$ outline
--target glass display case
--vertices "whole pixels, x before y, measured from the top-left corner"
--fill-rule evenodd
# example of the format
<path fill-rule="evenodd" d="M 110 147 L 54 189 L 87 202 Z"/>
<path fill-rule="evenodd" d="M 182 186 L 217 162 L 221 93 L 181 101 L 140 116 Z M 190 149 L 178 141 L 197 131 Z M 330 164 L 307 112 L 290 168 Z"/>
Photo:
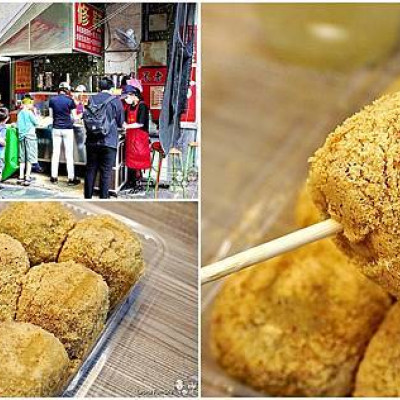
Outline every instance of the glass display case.
<path fill-rule="evenodd" d="M 30 94 L 34 100 L 35 108 L 36 112 L 39 116 L 40 122 L 39 126 L 36 131 L 38 139 L 38 155 L 39 161 L 46 162 L 50 162 L 52 153 L 52 121 L 49 117 L 49 103 L 51 98 L 57 95 L 57 92 L 34 92 Z M 86 165 L 86 151 L 85 147 L 86 133 L 81 119 L 74 122 L 74 160 L 76 165 Z M 96 93 L 72 94 L 75 97 L 79 96 L 79 100 L 85 105 L 87 104 L 90 97 Z M 61 150 L 60 162 L 65 164 L 66 160 L 63 146 Z M 17 102 L 21 100 L 17 96 Z"/>

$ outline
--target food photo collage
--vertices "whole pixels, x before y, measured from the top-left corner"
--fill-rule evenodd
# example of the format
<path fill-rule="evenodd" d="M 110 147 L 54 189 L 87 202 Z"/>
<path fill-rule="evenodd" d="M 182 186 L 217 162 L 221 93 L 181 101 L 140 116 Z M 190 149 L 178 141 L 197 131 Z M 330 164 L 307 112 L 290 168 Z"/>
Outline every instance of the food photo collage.
<path fill-rule="evenodd" d="M 0 320 L 0 397 L 199 397 L 198 208 L 200 166 L 200 6 L 196 3 L 88 2 L 11 2 L 0 2 Z"/>
<path fill-rule="evenodd" d="M 0 398 L 102 398 L 355 397 L 400 398 L 400 215 L 400 3 L 264 2 L 227 2 L 65 1 L 50 2 L 6 0 L 0 7 Z"/>

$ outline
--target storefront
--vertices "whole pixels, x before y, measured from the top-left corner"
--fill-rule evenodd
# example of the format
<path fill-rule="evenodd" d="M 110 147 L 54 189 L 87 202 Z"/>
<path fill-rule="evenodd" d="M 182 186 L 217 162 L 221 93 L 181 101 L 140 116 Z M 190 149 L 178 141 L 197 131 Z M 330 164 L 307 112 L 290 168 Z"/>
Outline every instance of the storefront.
<path fill-rule="evenodd" d="M 14 122 L 21 100 L 28 93 L 34 98 L 35 106 L 41 115 L 41 126 L 37 131 L 39 143 L 39 157 L 41 162 L 49 163 L 52 152 L 51 128 L 49 118 L 49 99 L 57 93 L 58 85 L 62 82 L 67 82 L 74 88 L 83 85 L 87 90 L 83 93 L 71 93 L 85 104 L 97 90 L 97 85 L 100 77 L 107 76 L 113 80 L 115 94 L 120 94 L 122 79 L 127 76 L 140 80 L 143 87 L 143 97 L 150 109 L 150 137 L 156 141 L 164 86 L 166 81 L 169 46 L 174 24 L 174 4 L 104 3 L 49 3 L 32 6 L 11 25 L 0 38 L 0 55 L 12 58 L 9 64 L 9 91 L 7 96 L 2 95 L 5 105 L 9 107 Z M 124 184 L 127 176 L 124 161 L 124 132 L 121 132 L 114 177 L 114 189 L 117 193 Z M 82 124 L 77 122 L 75 128 L 74 160 L 77 166 L 83 167 L 86 163 L 85 142 L 85 132 Z M 189 102 L 189 108 L 182 127 L 197 130 L 195 95 Z M 192 82 L 196 82 L 196 65 L 194 65 Z M 66 162 L 63 153 L 60 162 Z M 167 180 L 167 172 L 161 175 Z"/>
<path fill-rule="evenodd" d="M 0 57 L 0 105 L 9 105 L 10 101 L 10 92 L 9 87 L 10 89 L 11 71 L 10 66 L 11 59 L 7 57 Z"/>

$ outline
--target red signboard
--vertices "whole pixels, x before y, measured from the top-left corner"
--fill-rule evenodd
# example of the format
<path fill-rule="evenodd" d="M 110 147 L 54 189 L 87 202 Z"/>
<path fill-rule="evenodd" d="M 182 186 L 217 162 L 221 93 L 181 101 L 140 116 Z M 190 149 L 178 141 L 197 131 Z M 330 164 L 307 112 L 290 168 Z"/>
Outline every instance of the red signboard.
<path fill-rule="evenodd" d="M 26 93 L 32 90 L 32 65 L 30 61 L 17 61 L 15 64 L 15 93 Z"/>
<path fill-rule="evenodd" d="M 196 67 L 192 67 L 191 74 L 190 82 L 189 83 L 188 94 L 187 107 L 184 113 L 182 114 L 181 119 L 182 122 L 192 122 L 192 123 L 196 122 L 196 107 L 197 101 L 196 103 L 197 91 L 196 72 Z"/>
<path fill-rule="evenodd" d="M 140 67 L 139 70 L 138 78 L 141 82 L 143 89 L 143 99 L 150 109 L 150 111 L 154 120 L 158 120 L 159 119 L 162 103 L 164 87 L 166 83 L 167 75 L 167 67 Z"/>
<path fill-rule="evenodd" d="M 93 6 L 86 3 L 74 3 L 74 49 L 83 52 L 97 56 L 101 56 L 103 48 L 103 35 L 104 31 L 102 22 L 105 16 L 103 11 L 100 10 Z"/>
<path fill-rule="evenodd" d="M 167 68 L 165 67 L 140 67 L 139 70 L 139 78 L 137 78 L 141 81 L 142 85 L 165 85 L 167 77 Z"/>
<path fill-rule="evenodd" d="M 140 67 L 138 79 L 140 80 L 143 88 L 143 98 L 145 102 L 149 107 L 154 120 L 158 120 L 161 112 L 164 88 L 167 77 L 167 67 Z M 187 108 L 181 117 L 181 122 L 196 122 L 196 109 L 197 87 L 196 76 L 197 70 L 196 66 L 193 66 L 191 72 L 188 94 Z"/>

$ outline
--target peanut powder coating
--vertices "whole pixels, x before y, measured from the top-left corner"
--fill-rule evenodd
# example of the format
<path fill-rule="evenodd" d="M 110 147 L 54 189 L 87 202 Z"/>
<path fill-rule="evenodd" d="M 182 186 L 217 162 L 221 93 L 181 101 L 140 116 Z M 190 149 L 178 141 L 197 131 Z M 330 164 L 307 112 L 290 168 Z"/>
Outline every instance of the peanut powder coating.
<path fill-rule="evenodd" d="M 60 395 L 59 391 L 67 378 L 69 363 L 68 355 L 60 341 L 53 335 L 38 327 L 27 323 L 5 322 L 0 324 L 0 358 L 1 362 L 0 375 L 0 397 L 43 397 Z"/>
<path fill-rule="evenodd" d="M 235 274 L 227 279 L 214 304 L 211 323 L 211 349 L 217 361 L 231 375 L 268 395 L 281 396 L 346 396 L 351 394 L 358 365 L 368 343 L 391 304 L 389 296 L 379 287 L 343 261 L 344 257 L 330 242 L 325 240 L 284 255 Z"/>
<path fill-rule="evenodd" d="M 70 261 L 71 262 L 41 264 L 30 269 L 23 282 L 21 295 L 18 303 L 17 320 L 37 325 L 54 334 L 63 344 L 68 354 L 71 359 L 81 359 L 101 332 L 105 323 L 109 307 L 108 288 L 101 276 L 80 264 Z"/>
<path fill-rule="evenodd" d="M 15 319 L 17 303 L 21 290 L 22 281 L 30 266 L 28 256 L 24 248 L 19 242 L 8 235 L 0 234 L 0 321 L 10 321 Z"/>
<path fill-rule="evenodd" d="M 400 172 L 400 92 L 384 96 L 348 119 L 329 135 L 325 143 L 310 160 L 309 185 L 314 203 L 325 218 L 331 218 L 341 223 L 344 229 L 343 233 L 338 235 L 336 241 L 339 247 L 355 260 L 361 271 L 398 297 L 400 293 L 400 219 L 400 199 L 399 194 Z"/>
<path fill-rule="evenodd" d="M 144 264 L 141 244 L 136 234 L 130 229 L 122 223 L 109 216 L 96 216 L 89 217 L 78 222 L 73 230 L 69 234 L 60 254 L 59 261 L 65 261 L 72 260 L 82 264 L 101 275 L 108 284 L 110 291 L 110 307 L 113 308 L 125 295 L 142 274 L 144 270 Z"/>
<path fill-rule="evenodd" d="M 303 228 L 319 222 L 322 220 L 321 214 L 313 202 L 307 184 L 303 184 L 301 188 L 298 193 L 297 200 L 295 206 L 295 222 L 298 227 Z"/>
<path fill-rule="evenodd" d="M 375 335 L 370 342 L 360 366 L 357 374 L 355 390 L 354 396 L 367 397 L 400 397 L 400 304 L 396 303 L 391 309 Z"/>
<path fill-rule="evenodd" d="M 44 262 L 51 262 L 56 260 L 60 250 L 69 230 L 74 227 L 75 219 L 71 212 L 59 202 L 15 202 L 0 213 L 0 232 L 7 234 L 20 241 L 27 252 L 32 266 Z"/>

